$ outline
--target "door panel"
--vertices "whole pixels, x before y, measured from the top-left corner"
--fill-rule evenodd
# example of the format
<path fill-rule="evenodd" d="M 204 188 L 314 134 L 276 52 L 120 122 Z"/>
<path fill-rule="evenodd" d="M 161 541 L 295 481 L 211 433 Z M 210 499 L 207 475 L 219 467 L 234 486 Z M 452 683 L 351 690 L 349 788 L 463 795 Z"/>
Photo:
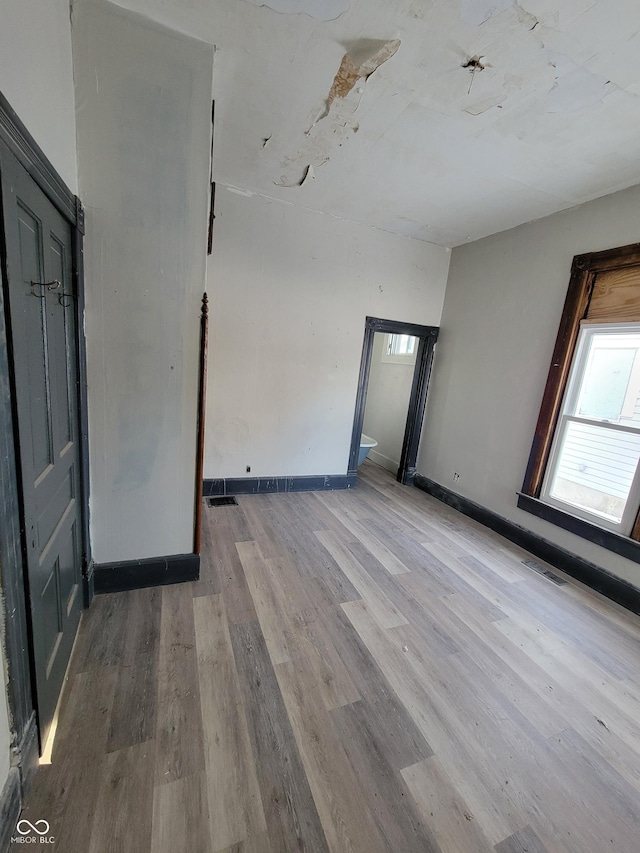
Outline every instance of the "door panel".
<path fill-rule="evenodd" d="M 81 612 L 80 582 L 82 562 L 79 445 L 78 439 L 76 311 L 73 290 L 71 228 L 10 153 L 0 145 L 0 160 L 8 287 L 8 298 L 17 414 L 28 582 L 41 745 L 46 738 L 61 688 Z"/>

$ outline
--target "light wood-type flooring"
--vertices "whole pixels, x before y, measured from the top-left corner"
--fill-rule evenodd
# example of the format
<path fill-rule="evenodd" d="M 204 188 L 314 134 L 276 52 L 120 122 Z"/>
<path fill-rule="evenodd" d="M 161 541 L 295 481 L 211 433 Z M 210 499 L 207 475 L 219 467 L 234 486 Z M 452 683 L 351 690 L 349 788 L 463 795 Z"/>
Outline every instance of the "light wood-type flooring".
<path fill-rule="evenodd" d="M 206 509 L 202 576 L 200 582 L 97 597 L 82 621 L 63 697 L 52 763 L 39 768 L 23 817 L 49 821 L 57 850 L 66 853 L 232 853 L 292 853 L 296 851 L 443 853 L 638 853 L 640 849 L 640 619 L 570 579 L 546 577 L 531 556 L 413 488 L 400 486 L 382 469 L 366 462 L 353 491 L 240 497 L 237 506 Z"/>

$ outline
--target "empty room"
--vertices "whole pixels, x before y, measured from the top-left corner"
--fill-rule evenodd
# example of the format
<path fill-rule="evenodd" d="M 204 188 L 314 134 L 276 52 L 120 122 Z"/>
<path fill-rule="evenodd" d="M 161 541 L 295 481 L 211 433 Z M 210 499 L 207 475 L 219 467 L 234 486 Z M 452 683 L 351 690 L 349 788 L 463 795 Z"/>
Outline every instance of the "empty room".
<path fill-rule="evenodd" d="M 0 671 L 0 852 L 31 844 L 66 853 L 383 853 L 638 853 L 640 833 L 640 6 L 629 0 L 0 0 Z"/>

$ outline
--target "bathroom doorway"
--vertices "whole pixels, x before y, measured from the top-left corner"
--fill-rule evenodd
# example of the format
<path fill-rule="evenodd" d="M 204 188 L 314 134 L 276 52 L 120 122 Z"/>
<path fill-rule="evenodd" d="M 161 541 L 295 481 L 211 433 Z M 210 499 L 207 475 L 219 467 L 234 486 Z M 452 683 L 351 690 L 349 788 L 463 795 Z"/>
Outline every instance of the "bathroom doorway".
<path fill-rule="evenodd" d="M 438 328 L 377 318 L 367 317 L 366 322 L 349 461 L 349 474 L 356 474 L 359 463 L 367 451 L 372 460 L 395 473 L 399 482 L 409 484 L 413 481 L 430 375 Z"/>

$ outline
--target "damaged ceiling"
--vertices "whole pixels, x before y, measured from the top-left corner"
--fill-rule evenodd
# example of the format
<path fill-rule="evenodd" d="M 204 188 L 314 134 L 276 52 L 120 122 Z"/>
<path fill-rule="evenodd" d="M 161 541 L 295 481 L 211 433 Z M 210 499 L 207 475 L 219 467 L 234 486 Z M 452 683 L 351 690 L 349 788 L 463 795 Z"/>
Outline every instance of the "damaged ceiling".
<path fill-rule="evenodd" d="M 216 45 L 215 81 L 216 117 L 214 176 L 218 183 L 249 194 L 254 193 L 422 240 L 455 246 L 640 182 L 640 4 L 635 0 L 317 0 L 117 0 L 119 4 L 170 27 Z"/>

